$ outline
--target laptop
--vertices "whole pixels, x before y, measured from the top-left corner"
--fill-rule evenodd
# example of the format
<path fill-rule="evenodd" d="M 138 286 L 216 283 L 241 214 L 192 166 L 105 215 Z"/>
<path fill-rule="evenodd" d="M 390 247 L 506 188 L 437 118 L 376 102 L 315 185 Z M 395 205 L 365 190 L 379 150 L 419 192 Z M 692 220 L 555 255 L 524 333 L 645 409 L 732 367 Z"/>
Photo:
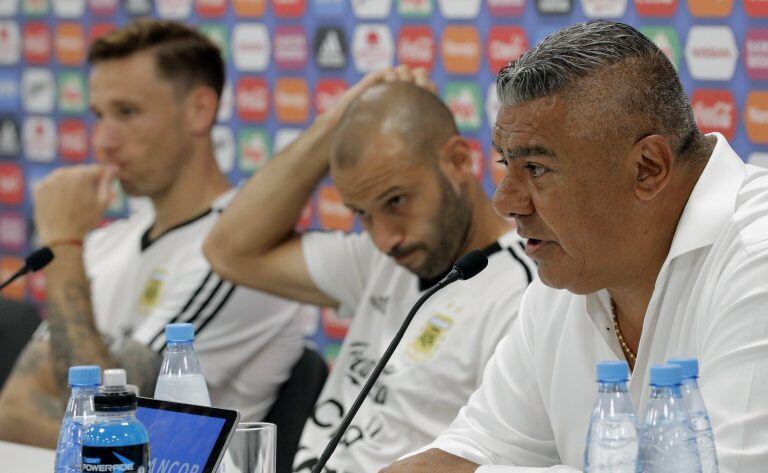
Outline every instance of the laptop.
<path fill-rule="evenodd" d="M 148 472 L 176 472 L 215 473 L 217 468 L 236 429 L 240 415 L 237 411 L 138 397 L 137 417 L 147 429 L 150 439 L 150 462 Z"/>

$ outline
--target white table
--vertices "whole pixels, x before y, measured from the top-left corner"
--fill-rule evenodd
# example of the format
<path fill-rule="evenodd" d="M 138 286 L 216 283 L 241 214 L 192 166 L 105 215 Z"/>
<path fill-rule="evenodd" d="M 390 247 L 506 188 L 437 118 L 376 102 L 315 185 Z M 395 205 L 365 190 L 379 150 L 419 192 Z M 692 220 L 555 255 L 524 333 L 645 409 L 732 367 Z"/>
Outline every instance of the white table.
<path fill-rule="evenodd" d="M 54 450 L 32 447 L 8 442 L 0 441 L 0 471 L 10 473 L 14 472 L 37 473 L 49 473 L 53 472 L 55 458 L 55 454 Z"/>

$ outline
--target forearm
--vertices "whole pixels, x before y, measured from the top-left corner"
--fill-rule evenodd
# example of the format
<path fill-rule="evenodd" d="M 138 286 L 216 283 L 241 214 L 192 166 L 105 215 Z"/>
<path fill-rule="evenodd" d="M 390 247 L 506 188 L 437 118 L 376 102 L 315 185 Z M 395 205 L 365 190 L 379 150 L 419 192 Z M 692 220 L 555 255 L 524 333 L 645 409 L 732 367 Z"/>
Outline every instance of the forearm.
<path fill-rule="evenodd" d="M 314 122 L 312 126 L 250 179 L 223 213 L 206 240 L 205 252 L 214 267 L 229 260 L 261 255 L 275 248 L 291 235 L 304 207 L 318 183 L 327 172 L 329 165 L 330 146 L 332 131 L 329 120 L 321 116 Z"/>
<path fill-rule="evenodd" d="M 75 365 L 96 364 L 105 367 L 114 367 L 115 363 L 101 337 L 95 323 L 90 298 L 90 288 L 85 272 L 82 256 L 82 248 L 77 246 L 62 245 L 55 247 L 55 260 L 45 269 L 48 312 L 48 321 L 50 333 L 50 346 L 56 383 L 60 386 L 67 386 L 68 368 Z"/>

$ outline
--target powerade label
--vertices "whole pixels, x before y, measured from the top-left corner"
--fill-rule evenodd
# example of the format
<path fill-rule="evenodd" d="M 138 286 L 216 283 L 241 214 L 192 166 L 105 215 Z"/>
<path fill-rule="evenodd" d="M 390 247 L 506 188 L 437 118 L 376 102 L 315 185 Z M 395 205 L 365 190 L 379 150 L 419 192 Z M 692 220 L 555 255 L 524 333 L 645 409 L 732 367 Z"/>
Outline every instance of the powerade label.
<path fill-rule="evenodd" d="M 109 447 L 83 446 L 82 451 L 82 472 L 123 472 L 148 473 L 149 449 L 149 444 Z"/>

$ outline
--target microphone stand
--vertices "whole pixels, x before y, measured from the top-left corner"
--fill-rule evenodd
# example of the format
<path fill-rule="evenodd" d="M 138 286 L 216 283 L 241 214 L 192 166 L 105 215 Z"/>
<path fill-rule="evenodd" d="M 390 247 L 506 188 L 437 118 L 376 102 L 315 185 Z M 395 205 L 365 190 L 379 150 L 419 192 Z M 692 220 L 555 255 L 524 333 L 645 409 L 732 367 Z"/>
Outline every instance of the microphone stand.
<path fill-rule="evenodd" d="M 427 299 L 440 289 L 461 278 L 461 274 L 455 267 L 440 281 L 425 292 L 418 300 L 406 317 L 400 328 L 371 374 L 348 412 L 342 421 L 333 437 L 324 450 L 312 469 L 312 473 L 320 473 L 333 453 L 348 427 L 378 378 L 403 337 L 414 316 Z"/>

